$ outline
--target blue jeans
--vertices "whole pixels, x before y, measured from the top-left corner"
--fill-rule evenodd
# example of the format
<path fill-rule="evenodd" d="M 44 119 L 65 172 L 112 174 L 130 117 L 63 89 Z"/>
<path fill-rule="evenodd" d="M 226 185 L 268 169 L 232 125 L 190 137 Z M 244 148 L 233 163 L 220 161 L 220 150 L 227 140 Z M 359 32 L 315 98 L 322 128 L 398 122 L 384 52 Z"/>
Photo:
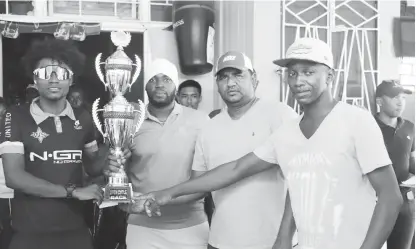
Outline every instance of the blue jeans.
<path fill-rule="evenodd" d="M 413 196 L 413 199 L 409 199 L 407 193 L 412 190 L 408 188 L 401 189 L 403 197 L 404 202 L 401 209 L 399 214 L 395 225 L 387 241 L 387 249 L 408 249 L 412 248 L 412 241 L 415 234 L 415 201 Z M 413 194 L 414 197 L 414 191 Z"/>

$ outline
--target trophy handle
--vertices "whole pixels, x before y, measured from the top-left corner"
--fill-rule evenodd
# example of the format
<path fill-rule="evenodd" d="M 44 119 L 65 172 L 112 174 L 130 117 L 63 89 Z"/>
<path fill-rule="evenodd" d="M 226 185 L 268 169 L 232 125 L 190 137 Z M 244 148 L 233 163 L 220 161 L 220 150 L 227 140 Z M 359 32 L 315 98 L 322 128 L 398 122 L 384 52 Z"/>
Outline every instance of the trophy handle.
<path fill-rule="evenodd" d="M 138 105 L 139 110 L 135 110 L 133 111 L 138 113 L 138 118 L 136 126 L 135 125 L 135 130 L 133 134 L 131 134 L 131 139 L 132 141 L 134 137 L 138 132 L 145 119 L 145 114 L 146 108 L 144 103 L 139 99 L 138 101 L 139 107 Z"/>
<path fill-rule="evenodd" d="M 92 116 L 94 123 L 98 130 L 105 139 L 107 136 L 107 134 L 102 131 L 102 126 L 98 116 L 98 112 L 103 111 L 103 109 L 98 109 L 98 106 L 100 98 L 99 98 L 95 100 L 92 106 Z"/>
<path fill-rule="evenodd" d="M 131 86 L 135 83 L 140 74 L 141 70 L 141 61 L 138 55 L 135 55 L 135 62 L 137 63 L 132 65 L 136 66 L 136 69 L 134 73 L 130 84 L 129 85 L 129 91 L 131 90 Z"/>
<path fill-rule="evenodd" d="M 99 53 L 96 58 L 95 61 L 95 66 L 96 72 L 100 80 L 104 85 L 106 90 L 107 90 L 107 84 L 105 83 L 104 76 L 103 74 L 100 66 L 102 63 L 101 61 L 102 53 Z"/>

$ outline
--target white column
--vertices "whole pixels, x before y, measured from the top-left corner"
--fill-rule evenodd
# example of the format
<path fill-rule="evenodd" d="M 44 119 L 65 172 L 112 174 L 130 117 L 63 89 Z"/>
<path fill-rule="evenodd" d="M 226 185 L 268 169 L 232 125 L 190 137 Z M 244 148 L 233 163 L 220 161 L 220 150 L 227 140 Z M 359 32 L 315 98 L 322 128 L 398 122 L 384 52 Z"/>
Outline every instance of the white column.
<path fill-rule="evenodd" d="M 281 1 L 254 1 L 254 14 L 253 37 L 253 63 L 258 75 L 259 83 L 260 81 L 257 91 L 257 96 L 264 99 L 276 100 L 280 100 L 280 76 L 275 71 L 278 67 L 272 63 L 272 61 L 281 57 L 281 26 Z"/>
<path fill-rule="evenodd" d="M 151 20 L 151 11 L 150 0 L 140 0 L 139 5 L 139 20 L 147 22 Z"/>
<path fill-rule="evenodd" d="M 33 8 L 33 12 L 34 16 L 39 17 L 44 17 L 48 15 L 48 4 L 54 4 L 53 3 L 53 1 L 50 1 L 50 3 L 48 1 L 40 0 L 36 0 L 32 1 Z"/>
<path fill-rule="evenodd" d="M 253 35 L 254 11 L 254 1 L 215 1 L 216 25 L 216 46 L 215 57 L 217 60 L 219 56 L 224 53 L 231 50 L 244 52 L 249 57 L 253 60 L 253 42 L 255 38 Z M 214 109 L 220 108 L 224 105 L 217 91 L 215 81 L 214 83 Z"/>

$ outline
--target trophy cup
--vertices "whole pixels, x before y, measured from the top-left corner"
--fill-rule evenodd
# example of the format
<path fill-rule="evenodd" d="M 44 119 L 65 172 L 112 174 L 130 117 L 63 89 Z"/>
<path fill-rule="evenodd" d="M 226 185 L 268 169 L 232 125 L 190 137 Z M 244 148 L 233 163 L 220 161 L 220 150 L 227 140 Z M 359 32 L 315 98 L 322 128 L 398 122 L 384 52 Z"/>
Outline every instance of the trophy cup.
<path fill-rule="evenodd" d="M 115 150 L 116 155 L 123 155 L 122 148 L 132 142 L 133 137 L 138 131 L 145 118 L 145 106 L 143 102 L 139 100 L 138 106 L 138 110 L 122 96 L 128 89 L 131 90 L 131 87 L 137 79 L 141 70 L 141 62 L 139 57 L 135 55 L 136 64 L 133 64 L 132 60 L 127 56 L 123 50 L 130 42 L 131 38 L 130 33 L 119 31 L 111 33 L 111 40 L 117 49 L 113 54 L 109 56 L 105 62 L 101 62 L 101 53 L 97 55 L 95 62 L 96 71 L 100 80 L 105 86 L 106 90 L 109 89 L 113 98 L 103 109 L 98 109 L 99 98 L 93 103 L 92 112 L 93 120 L 98 130 L 109 143 L 111 148 Z M 132 186 L 129 182 L 123 165 L 117 173 L 112 173 L 109 178 L 104 190 L 104 201 L 117 202 L 132 202 Z M 103 116 L 105 132 L 103 132 L 101 123 L 98 117 L 98 112 L 102 112 Z M 101 64 L 104 64 L 105 72 L 105 79 L 101 69 Z M 136 68 L 132 77 L 133 67 L 134 65 Z"/>

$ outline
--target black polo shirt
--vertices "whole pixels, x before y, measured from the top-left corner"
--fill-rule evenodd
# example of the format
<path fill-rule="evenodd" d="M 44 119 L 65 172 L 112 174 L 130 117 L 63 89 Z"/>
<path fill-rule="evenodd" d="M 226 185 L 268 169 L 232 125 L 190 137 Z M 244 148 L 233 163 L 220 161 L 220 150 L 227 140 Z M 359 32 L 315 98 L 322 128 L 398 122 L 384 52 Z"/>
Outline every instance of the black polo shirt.
<path fill-rule="evenodd" d="M 89 148 L 96 147 L 96 142 L 94 137 L 92 117 L 87 111 L 72 109 L 67 101 L 67 107 L 60 116 L 47 116 L 34 101 L 31 105 L 13 106 L 6 113 L 2 128 L 2 135 L 1 154 L 8 153 L 14 153 L 23 154 L 25 159 L 25 170 L 37 178 L 43 179 L 54 184 L 65 185 L 70 184 L 83 185 L 82 154 Z M 83 214 L 84 203 L 76 199 L 58 198 L 44 198 L 32 195 L 16 190 L 12 205 L 12 214 L 13 228 L 19 232 L 40 233 L 46 233 L 72 230 L 86 227 Z"/>
<path fill-rule="evenodd" d="M 387 150 L 391 159 L 396 176 L 399 183 L 408 179 L 409 177 L 409 165 L 411 153 L 415 151 L 415 134 L 414 125 L 412 122 L 403 119 L 399 117 L 397 123 L 397 127 L 395 128 L 387 125 L 378 119 L 378 113 L 375 117 L 378 124 L 382 132 Z"/>

